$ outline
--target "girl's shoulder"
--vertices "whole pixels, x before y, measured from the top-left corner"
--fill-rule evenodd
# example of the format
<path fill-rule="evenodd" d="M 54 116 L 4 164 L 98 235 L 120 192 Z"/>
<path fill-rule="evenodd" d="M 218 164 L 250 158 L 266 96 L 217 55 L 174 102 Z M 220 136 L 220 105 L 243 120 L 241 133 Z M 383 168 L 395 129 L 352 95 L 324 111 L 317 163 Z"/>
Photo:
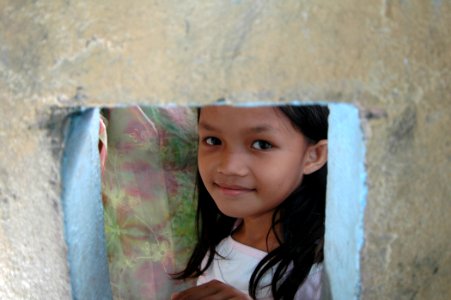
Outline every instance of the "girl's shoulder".
<path fill-rule="evenodd" d="M 295 300 L 306 299 L 316 300 L 321 298 L 322 275 L 323 271 L 323 263 L 317 263 L 312 266 L 311 270 L 304 282 L 300 287 L 297 292 L 295 296 Z"/>
<path fill-rule="evenodd" d="M 322 274 L 321 273 L 323 269 L 323 263 L 314 263 L 312 267 L 308 276 L 311 276 L 316 274 L 318 273 Z"/>

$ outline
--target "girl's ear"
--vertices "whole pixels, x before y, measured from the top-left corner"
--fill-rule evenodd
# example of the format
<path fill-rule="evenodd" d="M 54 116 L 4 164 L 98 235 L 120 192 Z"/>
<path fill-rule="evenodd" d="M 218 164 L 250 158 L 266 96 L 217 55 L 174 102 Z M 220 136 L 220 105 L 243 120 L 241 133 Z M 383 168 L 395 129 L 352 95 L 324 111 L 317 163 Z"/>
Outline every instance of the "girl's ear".
<path fill-rule="evenodd" d="M 323 166 L 324 166 L 327 161 L 328 151 L 328 144 L 327 140 L 321 140 L 315 144 L 308 146 L 305 158 L 303 173 L 305 175 L 310 174 L 318 170 Z"/>

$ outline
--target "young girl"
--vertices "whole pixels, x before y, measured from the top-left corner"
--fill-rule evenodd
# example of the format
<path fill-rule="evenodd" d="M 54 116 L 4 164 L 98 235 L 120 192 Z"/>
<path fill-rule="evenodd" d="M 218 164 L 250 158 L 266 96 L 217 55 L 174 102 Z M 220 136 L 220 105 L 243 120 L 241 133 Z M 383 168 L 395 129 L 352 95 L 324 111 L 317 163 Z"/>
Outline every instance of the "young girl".
<path fill-rule="evenodd" d="M 327 147 L 328 113 L 327 107 L 312 105 L 305 106 L 256 107 L 252 108 L 221 106 L 205 107 L 199 110 L 198 189 L 198 208 L 197 212 L 198 242 L 185 269 L 174 277 L 180 279 L 198 277 L 197 286 L 173 295 L 172 300 L 189 299 L 319 299 L 324 232 Z"/>

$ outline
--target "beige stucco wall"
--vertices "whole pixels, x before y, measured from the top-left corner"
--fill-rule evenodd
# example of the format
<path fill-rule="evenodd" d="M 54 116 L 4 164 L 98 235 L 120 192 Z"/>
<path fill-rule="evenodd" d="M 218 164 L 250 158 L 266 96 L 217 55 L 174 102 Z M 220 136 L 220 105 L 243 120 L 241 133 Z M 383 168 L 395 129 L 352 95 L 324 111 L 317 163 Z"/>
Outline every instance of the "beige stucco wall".
<path fill-rule="evenodd" d="M 175 1 L 171 0 L 135 1 L 48 1 L 0 0 L 0 299 L 62 299 L 70 297 L 61 211 L 59 163 L 62 145 L 60 125 L 66 107 L 136 103 L 207 103 L 223 97 L 236 101 L 277 101 L 292 100 L 349 102 L 361 107 L 367 144 L 368 197 L 365 218 L 365 244 L 362 254 L 362 299 L 448 299 L 451 294 L 451 220 L 448 216 L 451 212 L 451 137 L 449 133 L 451 109 L 451 2 L 445 0 L 313 1 Z"/>

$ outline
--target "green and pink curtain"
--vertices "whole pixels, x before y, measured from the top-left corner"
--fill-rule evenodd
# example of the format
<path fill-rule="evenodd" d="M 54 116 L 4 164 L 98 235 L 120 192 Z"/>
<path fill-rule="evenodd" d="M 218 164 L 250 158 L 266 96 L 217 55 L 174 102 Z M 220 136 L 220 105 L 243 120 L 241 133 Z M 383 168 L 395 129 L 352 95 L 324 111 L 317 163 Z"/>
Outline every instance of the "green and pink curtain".
<path fill-rule="evenodd" d="M 144 107 L 135 106 L 102 110 L 99 150 L 102 168 L 102 193 L 104 209 L 105 231 L 109 263 L 109 274 L 114 299 L 169 299 L 172 292 L 184 288 L 192 283 L 182 283 L 172 280 L 169 275 L 183 267 L 192 249 L 195 239 L 194 223 L 195 217 L 195 201 L 194 203 L 197 142 L 196 131 L 196 113 L 194 109 L 177 107 Z"/>

